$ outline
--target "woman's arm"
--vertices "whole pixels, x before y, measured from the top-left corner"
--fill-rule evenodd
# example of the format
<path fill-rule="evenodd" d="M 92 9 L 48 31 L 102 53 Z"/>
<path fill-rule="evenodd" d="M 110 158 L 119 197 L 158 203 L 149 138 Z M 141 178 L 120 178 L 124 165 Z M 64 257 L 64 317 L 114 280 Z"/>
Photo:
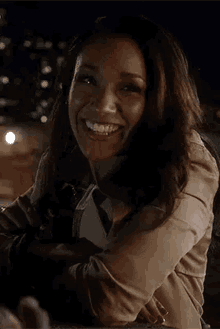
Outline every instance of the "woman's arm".
<path fill-rule="evenodd" d="M 164 223 L 155 229 L 151 230 L 151 225 L 156 220 L 160 221 L 163 212 L 157 208 L 150 206 L 145 207 L 141 213 L 133 218 L 131 222 L 117 233 L 115 238 L 102 253 L 91 256 L 89 264 L 77 264 L 65 269 L 62 275 L 57 276 L 54 281 L 54 288 L 64 285 L 67 290 L 72 291 L 77 287 L 77 295 L 80 302 L 86 308 L 90 308 L 90 312 L 99 319 L 105 325 L 124 325 L 135 320 L 139 312 L 151 299 L 156 289 L 160 287 L 179 262 L 198 242 L 204 235 L 214 216 L 212 210 L 213 200 L 217 190 L 219 181 L 219 174 L 215 159 L 210 154 L 206 148 L 197 144 L 193 144 L 191 150 L 191 164 L 188 184 L 185 189 L 179 206 L 171 217 Z"/>

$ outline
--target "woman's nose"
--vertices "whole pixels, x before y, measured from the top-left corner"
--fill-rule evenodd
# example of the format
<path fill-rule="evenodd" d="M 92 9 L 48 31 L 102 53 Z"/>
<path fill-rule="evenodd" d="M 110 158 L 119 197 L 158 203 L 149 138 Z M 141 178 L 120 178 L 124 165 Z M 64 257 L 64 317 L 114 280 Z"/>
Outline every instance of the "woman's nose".
<path fill-rule="evenodd" d="M 110 86 L 107 87 L 99 93 L 98 98 L 97 111 L 101 113 L 115 113 L 117 110 L 117 97 L 112 87 Z"/>

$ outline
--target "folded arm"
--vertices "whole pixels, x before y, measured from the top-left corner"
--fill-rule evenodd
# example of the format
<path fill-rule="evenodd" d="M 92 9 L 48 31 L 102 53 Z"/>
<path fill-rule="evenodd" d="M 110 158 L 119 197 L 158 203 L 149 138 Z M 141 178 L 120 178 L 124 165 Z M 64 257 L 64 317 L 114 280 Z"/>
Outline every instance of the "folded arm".
<path fill-rule="evenodd" d="M 159 221 L 164 212 L 153 206 L 146 206 L 139 215 L 135 216 L 124 228 L 115 233 L 115 237 L 103 252 L 90 257 L 89 263 L 73 265 L 65 270 L 62 275 L 57 276 L 54 281 L 54 288 L 58 289 L 60 285 L 64 285 L 67 291 L 77 291 L 78 300 L 88 308 L 90 308 L 90 312 L 104 324 L 109 326 L 124 325 L 129 322 L 133 322 L 142 308 L 150 301 L 156 289 L 162 285 L 166 277 L 173 271 L 179 262 L 199 241 L 204 235 L 214 216 L 212 210 L 213 200 L 218 187 L 219 177 L 218 169 L 215 160 L 205 148 L 196 144 L 192 148 L 189 181 L 182 195 L 182 199 L 179 206 L 169 218 L 155 229 L 151 229 L 154 222 Z"/>

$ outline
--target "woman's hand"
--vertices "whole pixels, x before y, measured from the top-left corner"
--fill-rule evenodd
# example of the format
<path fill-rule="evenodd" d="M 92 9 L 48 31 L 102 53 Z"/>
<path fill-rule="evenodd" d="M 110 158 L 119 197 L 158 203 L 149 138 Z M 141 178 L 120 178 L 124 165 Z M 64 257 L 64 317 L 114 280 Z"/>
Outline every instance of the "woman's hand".
<path fill-rule="evenodd" d="M 20 300 L 18 307 L 16 315 L 10 310 L 3 306 L 0 307 L 0 329 L 22 329 L 26 328 L 43 329 L 50 329 L 50 323 L 49 318 L 47 312 L 40 307 L 38 302 L 35 298 L 31 297 L 25 297 Z"/>
<path fill-rule="evenodd" d="M 140 318 L 145 319 L 152 324 L 163 324 L 165 321 L 164 316 L 168 314 L 168 313 L 161 303 L 153 296 L 149 303 L 145 305 L 145 306 L 141 311 L 139 314 Z"/>

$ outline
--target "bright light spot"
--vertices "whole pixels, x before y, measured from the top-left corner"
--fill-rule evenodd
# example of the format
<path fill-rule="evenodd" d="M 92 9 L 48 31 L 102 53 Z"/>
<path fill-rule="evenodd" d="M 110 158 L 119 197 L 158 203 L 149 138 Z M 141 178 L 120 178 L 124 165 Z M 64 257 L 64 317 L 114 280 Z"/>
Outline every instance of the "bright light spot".
<path fill-rule="evenodd" d="M 42 100 L 41 102 L 41 106 L 44 108 L 46 108 L 48 106 L 48 102 L 46 100 Z"/>
<path fill-rule="evenodd" d="M 47 66 L 42 69 L 42 73 L 46 74 L 51 72 L 52 70 L 53 69 L 49 66 Z"/>
<path fill-rule="evenodd" d="M 41 80 L 41 87 L 43 88 L 47 88 L 49 86 L 49 82 L 47 80 L 43 80 L 42 82 Z"/>
<path fill-rule="evenodd" d="M 62 89 L 62 83 L 60 83 L 59 86 L 60 89 Z"/>
<path fill-rule="evenodd" d="M 52 46 L 53 45 L 51 41 L 46 41 L 45 44 L 45 48 L 50 49 Z"/>
<path fill-rule="evenodd" d="M 9 78 L 5 76 L 1 76 L 0 79 L 3 84 L 8 84 L 9 82 Z"/>
<path fill-rule="evenodd" d="M 12 132 L 8 132 L 5 137 L 6 142 L 9 144 L 13 144 L 15 141 L 15 134 Z"/>
<path fill-rule="evenodd" d="M 46 123 L 48 119 L 47 118 L 46 116 L 42 116 L 41 118 L 41 122 L 44 123 Z"/>
<path fill-rule="evenodd" d="M 0 42 L 0 50 L 4 50 L 6 46 L 4 42 Z"/>
<path fill-rule="evenodd" d="M 23 47 L 30 47 L 32 43 L 31 41 L 27 40 L 25 40 L 23 45 L 25 46 Z"/>

